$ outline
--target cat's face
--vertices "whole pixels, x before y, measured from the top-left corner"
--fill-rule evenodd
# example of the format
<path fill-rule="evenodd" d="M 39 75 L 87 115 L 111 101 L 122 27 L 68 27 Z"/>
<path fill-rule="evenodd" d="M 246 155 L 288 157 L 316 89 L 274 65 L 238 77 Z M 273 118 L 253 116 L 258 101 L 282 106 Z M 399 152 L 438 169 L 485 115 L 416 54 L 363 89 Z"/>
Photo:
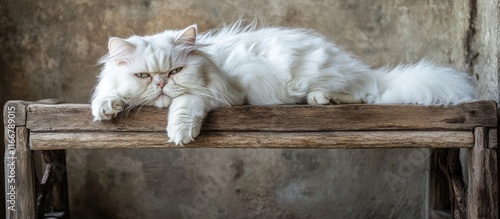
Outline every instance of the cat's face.
<path fill-rule="evenodd" d="M 168 107 L 174 97 L 191 92 L 197 88 L 195 87 L 203 86 L 203 80 L 199 69 L 202 61 L 200 57 L 193 55 L 195 51 L 196 27 L 192 26 L 182 31 L 168 31 L 151 36 L 141 37 L 135 36 L 127 39 L 111 38 L 109 42 L 109 57 L 104 61 L 105 65 L 103 72 L 101 76 L 102 83 L 106 83 L 111 86 L 115 93 L 109 95 L 116 95 L 130 106 L 147 105 L 159 107 Z"/>

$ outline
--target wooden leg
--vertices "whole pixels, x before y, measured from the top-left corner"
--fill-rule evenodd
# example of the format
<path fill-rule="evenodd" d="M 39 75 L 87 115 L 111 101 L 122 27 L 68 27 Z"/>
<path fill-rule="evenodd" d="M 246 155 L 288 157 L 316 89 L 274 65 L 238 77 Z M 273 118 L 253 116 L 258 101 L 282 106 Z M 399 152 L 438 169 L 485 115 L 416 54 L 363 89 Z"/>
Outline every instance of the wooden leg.
<path fill-rule="evenodd" d="M 29 147 L 28 136 L 28 131 L 26 127 L 26 109 L 29 103 L 22 101 L 9 101 L 4 105 L 3 114 L 3 121 L 5 129 L 5 151 L 4 158 L 6 205 L 6 219 L 32 219 L 36 218 L 35 179 L 36 178 L 33 159 L 33 154 Z"/>
<path fill-rule="evenodd" d="M 68 205 L 68 196 L 66 171 L 65 154 L 65 150 L 57 150 L 55 151 L 42 151 L 42 158 L 44 163 L 45 169 L 43 176 L 40 183 L 40 187 L 37 200 L 37 209 L 39 218 L 49 217 L 54 218 L 69 218 Z"/>
<path fill-rule="evenodd" d="M 430 190 L 431 192 L 430 197 L 432 198 L 430 203 L 432 208 L 429 217 L 433 219 L 454 217 L 456 219 L 466 219 L 466 207 L 465 190 L 462 173 L 462 170 L 459 158 L 460 153 L 459 149 L 437 149 L 433 158 L 433 163 L 437 163 L 440 170 L 438 174 L 435 167 L 430 167 L 435 170 L 431 173 L 431 182 L 432 182 Z M 444 210 L 448 210 L 451 214 L 446 214 Z M 439 175 L 440 172 L 443 175 Z"/>
<path fill-rule="evenodd" d="M 474 129 L 475 143 L 474 147 L 469 150 L 469 185 L 467 193 L 468 207 L 468 218 L 498 218 L 498 183 L 497 154 L 496 149 L 490 148 L 488 146 L 489 138 L 489 129 L 482 127 L 477 127 Z"/>
<path fill-rule="evenodd" d="M 449 178 L 450 178 L 447 166 L 447 162 L 448 149 L 432 149 L 431 159 L 429 187 L 428 202 L 428 210 L 429 208 L 428 217 L 430 219 L 443 219 L 451 217 L 450 210 L 451 206 L 450 199 Z"/>
<path fill-rule="evenodd" d="M 33 164 L 33 154 L 28 145 L 28 130 L 24 127 L 16 127 L 16 136 L 15 147 L 10 147 L 6 143 L 5 160 L 6 211 L 6 219 L 32 219 L 36 218 L 35 181 L 35 170 Z M 8 133 L 8 129 L 6 129 L 6 134 Z M 6 135 L 7 139 L 10 136 Z"/>

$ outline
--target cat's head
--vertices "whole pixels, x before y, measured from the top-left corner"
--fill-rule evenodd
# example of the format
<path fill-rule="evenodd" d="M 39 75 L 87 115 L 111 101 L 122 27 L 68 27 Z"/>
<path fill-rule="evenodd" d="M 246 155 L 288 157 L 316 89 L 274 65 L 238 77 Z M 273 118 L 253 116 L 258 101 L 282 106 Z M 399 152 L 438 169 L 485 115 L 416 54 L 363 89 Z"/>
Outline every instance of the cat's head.
<path fill-rule="evenodd" d="M 117 97 L 130 106 L 147 105 L 161 107 L 168 107 L 173 98 L 188 92 L 195 87 L 203 86 L 204 81 L 199 69 L 203 62 L 202 57 L 195 54 L 197 52 L 196 37 L 196 26 L 192 25 L 182 30 L 170 30 L 154 35 L 141 37 L 137 36 L 133 36 L 127 39 L 115 38 L 117 37 L 110 38 L 108 45 L 109 53 L 99 61 L 105 65 L 100 76 L 100 81 L 95 91 L 93 98 L 106 98 L 107 95 Z M 108 92 L 105 94 L 98 92 Z"/>

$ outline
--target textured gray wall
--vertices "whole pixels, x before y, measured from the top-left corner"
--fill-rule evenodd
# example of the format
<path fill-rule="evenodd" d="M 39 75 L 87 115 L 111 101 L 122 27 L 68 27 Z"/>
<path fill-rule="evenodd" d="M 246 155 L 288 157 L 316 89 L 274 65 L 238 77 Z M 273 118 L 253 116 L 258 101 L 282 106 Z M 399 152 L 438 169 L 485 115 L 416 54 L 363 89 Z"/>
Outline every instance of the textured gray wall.
<path fill-rule="evenodd" d="M 468 32 L 470 20 L 469 1 L 357 0 L 325 1 L 277 0 L 273 1 L 221 0 L 116 1 L 108 0 L 53 0 L 49 1 L 5 0 L 0 3 L 0 70 L 0 100 L 3 104 L 8 98 L 32 100 L 53 97 L 69 102 L 88 102 L 98 68 L 94 62 L 106 52 L 107 38 L 112 35 L 125 37 L 133 34 L 151 34 L 169 28 L 179 28 L 197 22 L 201 31 L 230 22 L 239 17 L 257 18 L 270 24 L 311 28 L 325 35 L 373 66 L 418 60 L 423 57 L 464 70 L 474 71 L 480 83 L 486 84 L 482 92 L 498 99 L 498 74 L 493 74 L 495 66 L 487 65 L 493 69 L 481 70 L 467 54 L 480 48 L 498 45 Z M 425 197 L 428 166 L 427 157 L 428 151 L 414 150 L 262 150 L 178 149 L 170 150 L 153 149 L 149 150 L 69 150 L 68 157 L 71 214 L 73 218 L 181 218 L 189 213 L 196 218 L 425 218 Z M 490 63 L 498 52 L 478 57 Z M 476 44 L 465 43 L 476 39 Z M 481 3 L 483 8 L 493 7 Z M 485 16 L 479 22 L 487 22 Z"/>
<path fill-rule="evenodd" d="M 468 40 L 466 61 L 478 84 L 478 94 L 481 99 L 492 99 L 500 103 L 500 18 L 500 0 L 493 0 L 491 1 L 478 1 L 476 6 L 472 8 L 475 19 L 472 19 L 471 23 L 471 27 L 467 33 Z"/>
<path fill-rule="evenodd" d="M 408 0 L 379 0 L 319 1 L 283 0 L 259 2 L 242 0 L 230 1 L 223 0 L 211 1 L 202 0 L 138 1 L 111 1 L 83 0 L 75 1 L 53 0 L 49 1 L 5 0 L 2 4 L 2 48 L 2 70 L 11 76 L 3 79 L 8 86 L 2 86 L 2 93 L 13 94 L 24 99 L 36 99 L 50 97 L 55 97 L 72 102 L 87 102 L 91 91 L 98 68 L 94 61 L 105 53 L 108 36 L 128 36 L 132 34 L 151 34 L 169 28 L 181 28 L 197 22 L 201 31 L 218 26 L 224 22 L 230 22 L 239 17 L 259 18 L 270 24 L 312 28 L 324 34 L 367 62 L 378 66 L 383 64 L 428 57 L 439 62 L 463 68 L 464 58 L 464 40 L 467 23 L 468 10 L 465 3 L 450 0 L 431 3 Z"/>

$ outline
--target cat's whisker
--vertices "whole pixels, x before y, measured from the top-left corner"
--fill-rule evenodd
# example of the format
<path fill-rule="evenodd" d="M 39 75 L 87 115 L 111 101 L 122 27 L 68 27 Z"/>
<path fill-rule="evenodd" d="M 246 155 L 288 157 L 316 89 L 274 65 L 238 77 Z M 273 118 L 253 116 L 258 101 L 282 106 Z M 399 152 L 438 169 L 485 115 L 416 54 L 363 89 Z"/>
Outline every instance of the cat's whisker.
<path fill-rule="evenodd" d="M 228 105 L 229 106 L 233 105 L 229 102 L 230 100 L 227 96 L 221 93 L 209 88 L 201 88 L 212 92 L 205 92 L 199 88 L 193 91 L 197 91 L 196 94 L 211 98 L 222 103 L 224 103 Z M 216 96 L 209 94 L 211 93 L 215 93 Z M 222 97 L 223 98 L 218 98 L 218 97 Z"/>
<path fill-rule="evenodd" d="M 148 100 L 140 97 L 141 96 L 138 96 L 131 98 L 127 101 L 125 102 L 126 104 L 126 106 L 123 111 L 128 115 L 132 109 L 136 108 L 138 109 L 136 113 L 138 113 L 139 112 L 141 107 L 148 102 L 149 102 Z"/>
<path fill-rule="evenodd" d="M 206 88 L 202 88 L 204 89 L 212 92 L 216 94 L 217 96 L 221 96 L 222 98 L 223 99 L 217 98 L 212 96 L 212 98 L 213 98 L 221 102 L 223 102 L 227 104 L 229 106 L 233 105 L 231 99 L 224 94 L 215 90 L 216 89 Z"/>
<path fill-rule="evenodd" d="M 135 108 L 137 109 L 135 113 L 136 117 L 138 115 L 141 110 L 145 105 L 141 105 L 143 104 L 140 105 Z"/>
<path fill-rule="evenodd" d="M 233 105 L 231 99 L 226 95 L 214 89 L 205 87 L 186 87 L 190 90 L 199 92 L 198 93 L 198 94 L 202 94 L 213 99 L 225 104 L 229 106 Z M 213 94 L 215 95 L 210 95 Z"/>
<path fill-rule="evenodd" d="M 219 98 L 209 95 L 207 96 L 213 99 L 218 101 L 219 102 L 226 104 L 227 106 L 231 106 L 231 102 L 230 104 L 229 101 L 224 98 Z"/>

